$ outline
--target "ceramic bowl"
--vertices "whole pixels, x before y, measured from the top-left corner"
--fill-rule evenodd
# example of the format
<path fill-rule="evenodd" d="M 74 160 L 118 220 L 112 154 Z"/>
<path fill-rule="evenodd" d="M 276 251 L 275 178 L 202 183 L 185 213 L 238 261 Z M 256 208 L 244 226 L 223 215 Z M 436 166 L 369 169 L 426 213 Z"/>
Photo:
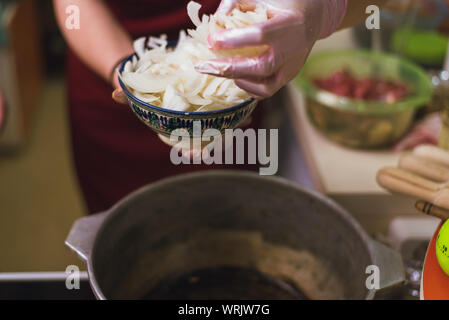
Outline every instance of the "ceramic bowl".
<path fill-rule="evenodd" d="M 208 129 L 216 129 L 223 133 L 227 129 L 233 129 L 237 127 L 247 119 L 254 110 L 258 101 L 252 98 L 238 105 L 219 110 L 202 112 L 189 112 L 175 111 L 158 107 L 144 102 L 133 95 L 119 77 L 119 82 L 126 95 L 129 105 L 134 113 L 142 122 L 164 138 L 169 138 L 174 130 L 181 129 L 186 129 L 189 133 L 189 137 L 193 137 L 193 125 L 194 121 L 201 121 L 201 133 Z M 133 54 L 124 60 L 120 67 L 119 72 L 123 72 L 124 67 L 127 62 L 133 58 L 135 54 Z"/>

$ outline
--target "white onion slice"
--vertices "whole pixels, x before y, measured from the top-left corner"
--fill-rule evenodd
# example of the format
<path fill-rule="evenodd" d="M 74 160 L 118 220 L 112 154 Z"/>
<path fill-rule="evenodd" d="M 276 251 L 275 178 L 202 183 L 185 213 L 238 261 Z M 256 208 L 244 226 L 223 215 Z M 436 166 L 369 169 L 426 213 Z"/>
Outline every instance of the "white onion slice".
<path fill-rule="evenodd" d="M 187 6 L 187 12 L 189 17 L 193 23 L 196 27 L 200 26 L 202 23 L 202 22 L 199 17 L 199 12 L 201 8 L 201 6 L 199 3 L 192 1 L 190 1 Z"/>
<path fill-rule="evenodd" d="M 174 82 L 173 77 L 160 76 L 135 73 L 128 73 L 123 76 L 123 78 L 126 84 L 135 90 L 137 90 L 143 93 L 157 93 L 164 92 L 168 85 Z"/>
<path fill-rule="evenodd" d="M 187 111 L 188 108 L 189 110 L 190 105 L 187 101 L 176 92 L 172 85 L 168 85 L 164 94 L 163 99 L 162 107 L 177 111 Z"/>
<path fill-rule="evenodd" d="M 153 103 L 159 100 L 160 100 L 160 98 L 156 96 L 149 94 L 144 94 L 137 91 L 134 91 L 134 95 L 139 99 L 147 103 Z"/>
<path fill-rule="evenodd" d="M 212 81 L 204 91 L 203 94 L 204 97 L 209 97 L 214 95 L 218 88 L 225 80 L 225 78 L 219 78 L 217 77 L 212 80 Z"/>
<path fill-rule="evenodd" d="M 188 102 L 194 105 L 198 105 L 203 106 L 209 105 L 214 101 L 210 99 L 205 99 L 198 96 L 187 96 L 186 98 Z"/>

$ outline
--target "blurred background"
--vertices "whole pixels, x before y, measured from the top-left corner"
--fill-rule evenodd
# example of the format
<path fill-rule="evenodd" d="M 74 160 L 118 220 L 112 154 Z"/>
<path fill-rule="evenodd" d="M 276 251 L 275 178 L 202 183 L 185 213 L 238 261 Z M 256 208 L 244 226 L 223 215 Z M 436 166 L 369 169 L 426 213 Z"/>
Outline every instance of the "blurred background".
<path fill-rule="evenodd" d="M 84 208 L 77 184 L 72 162 L 71 155 L 66 103 L 64 74 L 65 44 L 56 24 L 51 0 L 37 1 L 33 0 L 13 1 L 0 0 L 0 88 L 3 104 L 0 139 L 0 249 L 3 254 L 0 260 L 0 272 L 25 271 L 44 271 L 65 270 L 65 266 L 79 261 L 64 246 L 64 240 L 74 220 L 84 214 Z"/>
<path fill-rule="evenodd" d="M 64 270 L 67 265 L 79 263 L 78 259 L 64 247 L 64 240 L 74 220 L 86 213 L 77 182 L 72 161 L 65 92 L 64 66 L 65 56 L 65 44 L 56 24 L 50 0 L 0 0 L 0 253 L 0 272 L 37 271 L 49 271 Z M 435 82 L 447 82 L 449 78 L 440 78 L 440 72 L 444 67 L 448 44 L 449 25 L 448 10 L 449 0 L 424 0 L 420 1 L 394 0 L 382 13 L 380 31 L 368 31 L 364 24 L 349 30 L 344 30 L 317 44 L 315 51 L 354 46 L 372 50 L 381 50 L 403 56 L 421 66 Z M 292 169 L 297 163 L 299 148 L 292 138 L 292 132 L 281 108 L 277 108 L 270 117 L 272 127 L 283 126 L 281 158 L 281 173 L 291 179 L 296 179 L 298 174 L 307 175 L 302 169 Z M 444 103 L 430 104 L 425 112 L 442 110 Z"/>

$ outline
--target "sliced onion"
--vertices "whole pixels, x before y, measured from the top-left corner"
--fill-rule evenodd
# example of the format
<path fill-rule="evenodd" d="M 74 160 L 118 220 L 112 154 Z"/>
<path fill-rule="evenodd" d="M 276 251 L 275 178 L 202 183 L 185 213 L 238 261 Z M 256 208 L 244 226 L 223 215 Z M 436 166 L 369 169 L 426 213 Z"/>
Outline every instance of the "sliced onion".
<path fill-rule="evenodd" d="M 142 93 L 157 93 L 164 92 L 168 85 L 174 82 L 174 78 L 165 76 L 150 75 L 137 73 L 128 73 L 123 76 L 123 78 L 126 84 L 135 90 L 139 91 Z"/>
<path fill-rule="evenodd" d="M 167 48 L 167 36 L 145 38 L 137 39 L 134 44 L 134 48 L 138 56 L 134 56 L 125 66 L 120 76 L 123 82 L 136 97 L 143 101 L 168 109 L 186 112 L 216 110 L 227 108 L 240 103 L 248 99 L 249 95 L 237 86 L 233 80 L 198 73 L 193 67 L 202 61 L 227 57 L 246 57 L 257 56 L 267 50 L 267 46 L 245 48 L 230 50 L 213 51 L 209 49 L 207 41 L 208 35 L 228 28 L 242 27 L 268 20 L 267 10 L 258 5 L 254 11 L 243 12 L 238 9 L 234 9 L 229 16 L 223 15 L 204 15 L 200 18 L 199 14 L 201 5 L 192 1 L 187 6 L 188 15 L 196 27 L 195 30 L 180 31 L 178 43 L 175 48 Z"/>
<path fill-rule="evenodd" d="M 225 80 L 225 78 L 221 78 L 217 77 L 212 80 L 212 81 L 207 87 L 204 91 L 203 94 L 204 97 L 209 97 L 214 95 L 218 88 Z"/>
<path fill-rule="evenodd" d="M 154 95 L 149 94 L 145 94 L 141 93 L 138 91 L 134 91 L 134 95 L 139 99 L 147 103 L 153 103 L 159 100 L 160 100 L 160 98 Z"/>
<path fill-rule="evenodd" d="M 145 36 L 134 41 L 133 46 L 134 50 L 137 54 L 139 58 L 143 56 L 145 52 L 145 46 L 147 38 L 146 40 Z"/>
<path fill-rule="evenodd" d="M 190 1 L 187 6 L 187 12 L 189 17 L 193 23 L 196 27 L 200 26 L 202 23 L 202 22 L 199 17 L 199 12 L 201 8 L 201 6 L 199 3 L 192 1 Z"/>
<path fill-rule="evenodd" d="M 192 104 L 194 105 L 205 106 L 209 105 L 214 101 L 210 99 L 205 99 L 198 96 L 192 96 L 190 97 L 186 97 L 187 101 Z"/>
<path fill-rule="evenodd" d="M 190 108 L 190 104 L 182 97 L 175 90 L 172 85 L 168 85 L 164 94 L 163 98 L 162 107 L 165 108 L 177 111 L 186 111 Z"/>

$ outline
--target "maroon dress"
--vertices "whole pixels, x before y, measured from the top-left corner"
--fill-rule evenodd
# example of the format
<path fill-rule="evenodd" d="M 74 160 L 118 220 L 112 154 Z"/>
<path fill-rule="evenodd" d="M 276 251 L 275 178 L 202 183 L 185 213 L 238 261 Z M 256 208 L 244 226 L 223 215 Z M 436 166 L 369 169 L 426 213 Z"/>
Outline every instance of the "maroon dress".
<path fill-rule="evenodd" d="M 81 189 L 90 213 L 106 210 L 126 195 L 142 186 L 165 177 L 193 171 L 216 168 L 224 168 L 229 166 L 182 165 L 178 166 L 171 164 L 169 155 L 170 148 L 161 142 L 156 134 L 138 120 L 128 107 L 114 102 L 111 97 L 112 90 L 111 86 L 82 63 L 73 52 L 69 51 L 67 69 L 69 110 L 74 161 Z M 119 21 L 134 38 L 149 35 L 168 34 L 170 39 L 176 39 L 180 29 L 193 28 L 187 15 L 186 8 L 188 1 L 172 0 L 167 1 L 155 0 L 111 0 L 106 2 Z M 218 6 L 219 0 L 198 0 L 202 5 L 202 13 L 213 13 Z M 236 166 L 236 169 L 248 169 L 248 166 Z"/>

